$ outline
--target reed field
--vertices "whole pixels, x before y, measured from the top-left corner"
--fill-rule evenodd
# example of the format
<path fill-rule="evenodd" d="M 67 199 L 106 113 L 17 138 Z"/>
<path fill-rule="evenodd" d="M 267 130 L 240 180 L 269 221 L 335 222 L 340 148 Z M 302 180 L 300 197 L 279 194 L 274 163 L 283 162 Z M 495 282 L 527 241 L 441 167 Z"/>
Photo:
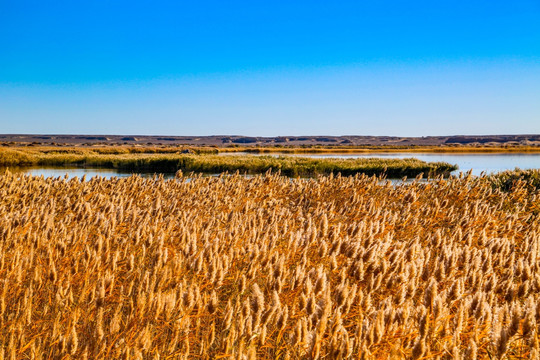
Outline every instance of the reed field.
<path fill-rule="evenodd" d="M 487 177 L 462 176 L 398 184 L 365 175 L 293 179 L 270 173 L 249 178 L 235 175 L 184 177 L 181 173 L 174 179 L 132 177 L 79 179 L 34 177 L 7 172 L 0 176 L 0 359 L 539 359 L 540 288 L 540 196 L 537 171 L 528 173 L 528 181 L 521 174 Z"/>

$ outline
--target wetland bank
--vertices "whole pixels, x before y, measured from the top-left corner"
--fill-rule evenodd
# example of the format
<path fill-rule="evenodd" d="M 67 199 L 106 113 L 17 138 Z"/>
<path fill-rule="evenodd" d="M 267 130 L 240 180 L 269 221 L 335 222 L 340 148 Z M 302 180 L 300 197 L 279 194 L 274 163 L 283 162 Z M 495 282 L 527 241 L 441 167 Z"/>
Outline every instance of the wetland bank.
<path fill-rule="evenodd" d="M 12 164 L 75 164 L 81 166 L 104 164 L 112 171 L 128 166 L 177 166 L 179 159 L 205 159 L 196 166 L 206 169 L 204 161 L 233 167 L 250 158 L 255 163 L 248 168 L 264 171 L 261 163 L 298 165 L 317 170 L 315 178 L 291 177 L 269 172 L 248 177 L 237 175 L 203 176 L 203 171 L 186 177 L 180 172 L 172 179 L 139 176 L 78 178 L 33 176 L 8 170 L 0 175 L 0 277 L 0 339 L 4 339 L 0 355 L 5 358 L 132 359 L 173 358 L 319 359 L 323 358 L 406 359 L 438 358 L 445 359 L 518 359 L 539 357 L 540 291 L 540 243 L 540 170 L 512 171 L 480 176 L 469 174 L 403 183 L 384 181 L 391 162 L 358 160 L 289 158 L 270 156 L 144 152 L 121 149 L 26 148 L 1 149 L 0 160 Z M 350 176 L 335 174 L 328 164 L 341 165 L 386 166 L 374 177 L 356 171 Z M 424 162 L 400 160 L 396 164 L 426 166 Z"/>
<path fill-rule="evenodd" d="M 495 182 L 489 177 L 462 176 L 394 186 L 374 176 L 323 176 L 313 179 L 292 178 L 276 175 L 201 177 L 168 179 L 138 177 L 76 179 L 35 177 L 7 172 L 0 176 L 0 251 L 3 255 L 0 264 L 0 336 L 4 358 L 93 358 L 263 358 L 397 358 L 537 358 L 540 299 L 538 230 L 540 226 L 539 190 L 519 175 Z"/>
<path fill-rule="evenodd" d="M 327 174 L 353 175 L 359 173 L 370 175 L 384 175 L 394 178 L 407 176 L 412 177 L 422 174 L 429 176 L 447 175 L 458 168 L 454 165 L 442 162 L 425 162 L 414 158 L 398 159 L 369 158 L 363 159 L 316 158 L 284 156 L 224 155 L 208 153 L 214 149 L 186 149 L 170 148 L 149 150 L 111 147 L 98 149 L 75 147 L 71 148 L 55 147 L 0 147 L 0 166 L 9 167 L 53 167 L 57 166 L 114 169 L 125 172 L 140 172 L 173 173 L 177 171 L 215 174 L 225 172 L 233 173 L 260 174 L 271 170 L 287 176 L 309 176 Z"/>

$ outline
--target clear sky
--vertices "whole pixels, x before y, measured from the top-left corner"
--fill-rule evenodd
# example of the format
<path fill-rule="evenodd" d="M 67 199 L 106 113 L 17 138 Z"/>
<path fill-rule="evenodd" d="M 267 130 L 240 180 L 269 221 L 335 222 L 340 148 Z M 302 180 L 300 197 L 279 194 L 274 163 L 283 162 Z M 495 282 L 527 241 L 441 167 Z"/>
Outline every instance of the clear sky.
<path fill-rule="evenodd" d="M 386 135 L 409 136 L 467 134 L 504 134 L 540 133 L 540 0 L 486 1 L 396 1 L 135 1 L 52 1 L 0 0 L 0 133 L 49 133 L 196 135 L 230 134 L 267 136 L 286 135 Z"/>

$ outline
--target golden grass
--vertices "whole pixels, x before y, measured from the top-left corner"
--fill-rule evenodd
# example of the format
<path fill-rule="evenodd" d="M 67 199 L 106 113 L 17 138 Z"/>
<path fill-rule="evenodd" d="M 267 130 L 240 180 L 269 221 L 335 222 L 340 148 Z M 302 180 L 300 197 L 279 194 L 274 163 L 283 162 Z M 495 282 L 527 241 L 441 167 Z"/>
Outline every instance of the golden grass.
<path fill-rule="evenodd" d="M 394 186 L 375 177 L 320 177 L 316 179 L 292 179 L 269 174 L 252 178 L 232 176 L 165 179 L 136 177 L 105 179 L 97 177 L 87 181 L 6 174 L 0 175 L 0 359 L 241 359 L 537 359 L 540 321 L 540 206 L 538 190 L 518 180 L 503 192 L 488 178 L 465 177 Z"/>

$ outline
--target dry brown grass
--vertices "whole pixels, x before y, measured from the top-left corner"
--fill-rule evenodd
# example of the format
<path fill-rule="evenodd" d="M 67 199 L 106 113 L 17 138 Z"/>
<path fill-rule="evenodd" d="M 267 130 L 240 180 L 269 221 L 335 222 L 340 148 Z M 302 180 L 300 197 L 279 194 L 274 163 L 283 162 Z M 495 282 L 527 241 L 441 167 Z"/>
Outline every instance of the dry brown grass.
<path fill-rule="evenodd" d="M 501 192 L 484 179 L 464 178 L 394 186 L 366 176 L 293 179 L 270 175 L 247 178 L 236 176 L 182 178 L 169 180 L 135 177 L 108 180 L 48 179 L 6 173 L 0 177 L 0 358 L 11 359 L 296 359 L 300 358 L 427 359 L 525 359 L 538 357 L 538 324 L 540 320 L 540 228 L 538 191 L 517 182 L 509 191 Z"/>

